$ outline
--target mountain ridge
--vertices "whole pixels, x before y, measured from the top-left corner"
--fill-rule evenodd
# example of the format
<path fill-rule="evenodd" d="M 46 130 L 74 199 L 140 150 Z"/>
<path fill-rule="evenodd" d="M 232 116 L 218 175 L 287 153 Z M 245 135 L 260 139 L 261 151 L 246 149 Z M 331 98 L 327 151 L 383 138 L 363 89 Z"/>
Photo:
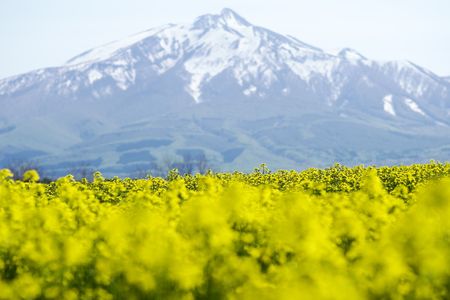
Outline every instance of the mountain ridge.
<path fill-rule="evenodd" d="M 220 14 L 201 15 L 191 23 L 163 25 L 86 51 L 70 59 L 62 66 L 42 69 L 0 80 L 0 103 L 4 108 L 0 113 L 0 146 L 0 163 L 6 164 L 19 153 L 40 153 L 28 158 L 40 160 L 51 169 L 62 172 L 69 161 L 100 161 L 97 166 L 111 173 L 127 173 L 135 165 L 154 163 L 168 153 L 180 158 L 187 151 L 200 151 L 221 167 L 248 170 L 264 161 L 277 167 L 324 165 L 337 161 L 350 164 L 373 162 L 380 163 L 403 162 L 400 152 L 414 157 L 416 149 L 426 149 L 418 158 L 423 160 L 445 158 L 450 134 L 450 80 L 408 61 L 374 61 L 348 47 L 333 54 L 289 36 L 285 36 L 252 24 L 230 9 L 223 9 Z M 127 155 L 117 150 L 127 148 L 121 144 L 139 145 L 140 141 L 159 140 L 163 139 L 172 141 L 159 147 L 137 147 Z M 374 141 L 367 140 L 360 128 L 373 135 Z M 228 153 L 241 153 L 231 160 Z"/>

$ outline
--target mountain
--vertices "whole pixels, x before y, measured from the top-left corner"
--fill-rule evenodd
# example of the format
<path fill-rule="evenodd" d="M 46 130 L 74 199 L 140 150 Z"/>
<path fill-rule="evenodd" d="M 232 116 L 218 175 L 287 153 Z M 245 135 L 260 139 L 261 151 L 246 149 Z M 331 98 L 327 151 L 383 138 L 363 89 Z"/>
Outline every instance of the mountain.
<path fill-rule="evenodd" d="M 348 164 L 385 164 L 419 162 L 432 159 L 445 160 L 450 153 L 450 80 L 408 61 L 374 61 L 349 48 L 332 53 L 252 24 L 230 9 L 224 9 L 221 13 L 201 16 L 189 24 L 168 24 L 86 51 L 59 67 L 42 69 L 0 80 L 0 165 L 20 160 L 36 161 L 53 174 L 62 174 L 82 165 L 99 169 L 108 175 L 128 175 L 141 168 L 150 168 L 160 161 L 177 158 L 191 159 L 204 156 L 220 170 L 249 170 L 263 162 L 274 168 L 302 168 L 312 166 L 326 166 L 336 162 Z"/>

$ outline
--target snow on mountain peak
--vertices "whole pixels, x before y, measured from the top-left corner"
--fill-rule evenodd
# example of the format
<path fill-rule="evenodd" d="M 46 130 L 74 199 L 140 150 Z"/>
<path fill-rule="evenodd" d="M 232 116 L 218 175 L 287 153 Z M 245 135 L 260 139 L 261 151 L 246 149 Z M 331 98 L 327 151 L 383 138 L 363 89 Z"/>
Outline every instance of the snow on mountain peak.
<path fill-rule="evenodd" d="M 151 29 L 87 51 L 69 60 L 66 65 L 67 70 L 73 70 L 87 75 L 74 80 L 65 80 L 66 88 L 75 84 L 79 87 L 81 79 L 86 86 L 98 85 L 97 81 L 112 79 L 118 89 L 126 90 L 136 82 L 137 71 L 135 65 L 145 62 L 148 70 L 160 75 L 176 66 L 184 68 L 186 84 L 185 89 L 197 103 L 202 101 L 203 86 L 227 69 L 242 88 L 242 93 L 251 85 L 263 90 L 268 89 L 279 79 L 277 72 L 281 70 L 289 70 L 303 80 L 308 81 L 316 75 L 329 77 L 335 63 L 333 57 L 319 49 L 304 43 L 295 38 L 278 34 L 262 27 L 254 26 L 231 9 L 225 8 L 218 14 L 209 14 L 198 17 L 193 23 L 176 25 L 171 24 Z M 60 79 L 55 80 L 60 84 Z"/>
<path fill-rule="evenodd" d="M 239 28 L 246 27 L 251 27 L 252 25 L 246 20 L 238 14 L 232 10 L 228 8 L 224 8 L 219 14 L 209 14 L 203 15 L 197 18 L 194 23 L 194 27 L 197 29 L 202 29 L 206 30 L 214 28 L 223 27 L 239 30 Z"/>
<path fill-rule="evenodd" d="M 237 166 L 253 157 L 280 161 L 288 158 L 302 163 L 309 153 L 319 153 L 320 160 L 331 150 L 347 147 L 342 157 L 354 163 L 350 158 L 364 144 L 368 150 L 360 157 L 386 157 L 387 152 L 399 157 L 394 150 L 408 142 L 414 150 L 423 139 L 425 145 L 431 145 L 429 138 L 421 135 L 427 130 L 433 138 L 438 134 L 450 141 L 450 78 L 442 78 L 409 62 L 381 62 L 367 59 L 355 50 L 345 48 L 333 53 L 316 48 L 288 35 L 283 35 L 249 23 L 230 9 L 224 9 L 220 13 L 201 16 L 190 23 L 157 27 L 90 50 L 70 60 L 66 65 L 39 70 L 0 80 L 0 144 L 47 152 L 51 165 L 67 165 L 68 158 L 100 159 L 102 167 L 130 170 L 140 163 L 141 152 L 156 158 L 183 150 L 203 149 L 214 158 L 228 160 L 224 153 L 245 148 L 244 154 L 235 161 Z M 171 142 L 168 146 L 154 147 L 146 142 L 163 138 Z M 384 145 L 389 148 L 377 154 L 373 151 Z M 371 136 L 370 142 L 363 136 L 362 131 Z M 440 124 L 435 133 L 433 123 Z M 125 164 L 123 157 L 133 158 Z M 412 135 L 407 141 L 404 133 Z"/>
<path fill-rule="evenodd" d="M 228 8 L 224 8 L 221 12 L 220 15 L 225 22 L 230 23 L 237 23 L 243 25 L 250 26 L 251 24 L 246 20 L 238 14 L 232 10 Z"/>
<path fill-rule="evenodd" d="M 90 63 L 105 60 L 110 58 L 115 54 L 121 50 L 126 49 L 131 46 L 157 33 L 174 26 L 173 24 L 169 24 L 164 26 L 147 30 L 130 36 L 124 39 L 111 42 L 102 46 L 91 49 L 81 54 L 74 57 L 68 61 L 67 61 L 66 65 L 75 65 L 85 63 Z"/>
<path fill-rule="evenodd" d="M 346 58 L 350 60 L 364 60 L 367 58 L 355 50 L 350 48 L 344 48 L 339 51 L 338 56 Z"/>
<path fill-rule="evenodd" d="M 66 65 L 56 71 L 39 73 L 13 81 L 0 81 L 0 93 L 10 93 L 33 84 L 39 80 L 46 83 L 46 90 L 54 90 L 65 95 L 75 94 L 80 88 L 92 89 L 91 93 L 95 97 L 127 90 L 140 82 L 148 82 L 148 78 L 155 78 L 166 73 L 170 76 L 179 76 L 185 90 L 196 103 L 202 102 L 208 84 L 221 75 L 228 76 L 246 97 L 270 94 L 271 88 L 280 89 L 276 92 L 287 97 L 291 93 L 284 80 L 299 80 L 313 91 L 319 90 L 328 92 L 326 102 L 336 102 L 343 94 L 355 71 L 362 72 L 359 78 L 373 87 L 376 76 L 371 76 L 365 72 L 381 72 L 392 80 L 405 94 L 414 99 L 419 99 L 434 89 L 440 88 L 437 82 L 444 83 L 445 89 L 440 94 L 448 93 L 448 78 L 438 78 L 433 74 L 409 62 L 376 62 L 368 59 L 353 49 L 345 48 L 334 51 L 325 51 L 307 44 L 293 37 L 279 34 L 264 28 L 253 25 L 228 7 L 217 14 L 209 14 L 198 17 L 191 23 L 175 25 L 171 24 L 151 29 L 87 51 L 69 60 Z M 395 116 L 392 97 L 384 97 L 383 104 L 384 111 Z M 360 69 L 361 65 L 369 68 Z"/>
<path fill-rule="evenodd" d="M 228 8 L 224 8 L 220 14 L 213 15 L 211 14 L 204 15 L 197 18 L 192 26 L 186 26 L 170 24 L 164 26 L 153 28 L 117 41 L 112 42 L 96 48 L 91 49 L 69 60 L 65 65 L 73 65 L 96 62 L 106 60 L 126 49 L 151 37 L 157 35 L 164 35 L 166 39 L 174 36 L 168 36 L 168 31 L 174 27 L 177 27 L 178 32 L 175 32 L 174 35 L 180 34 L 182 30 L 191 29 L 200 29 L 207 30 L 219 27 L 223 27 L 230 28 L 234 31 L 239 33 L 252 25 L 242 17 L 232 10 Z M 190 35 L 185 33 L 184 37 Z"/>

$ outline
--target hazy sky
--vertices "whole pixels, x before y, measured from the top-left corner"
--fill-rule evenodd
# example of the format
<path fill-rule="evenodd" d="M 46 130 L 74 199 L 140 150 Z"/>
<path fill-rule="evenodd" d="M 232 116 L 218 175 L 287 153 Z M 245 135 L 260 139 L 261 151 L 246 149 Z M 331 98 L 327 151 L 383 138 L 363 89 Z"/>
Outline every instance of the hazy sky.
<path fill-rule="evenodd" d="M 60 65 L 72 57 L 90 48 L 166 23 L 188 22 L 205 13 L 219 13 L 222 8 L 229 7 L 254 24 L 269 28 L 280 33 L 292 35 L 305 42 L 324 49 L 347 47 L 353 48 L 370 58 L 383 60 L 394 59 L 407 59 L 425 67 L 440 75 L 450 76 L 450 0 L 248 0 L 158 0 L 0 0 L 0 78 L 44 67 Z"/>

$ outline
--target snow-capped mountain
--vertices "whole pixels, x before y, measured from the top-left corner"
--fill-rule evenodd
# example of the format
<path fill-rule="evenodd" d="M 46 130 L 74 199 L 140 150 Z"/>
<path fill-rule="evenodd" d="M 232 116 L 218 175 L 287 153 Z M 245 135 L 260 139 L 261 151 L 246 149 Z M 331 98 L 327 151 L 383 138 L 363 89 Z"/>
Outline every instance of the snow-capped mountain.
<path fill-rule="evenodd" d="M 220 14 L 202 16 L 188 24 L 168 24 L 87 51 L 71 59 L 63 66 L 38 70 L 0 80 L 0 160 L 5 164 L 12 159 L 35 159 L 53 169 L 65 170 L 81 161 L 88 162 L 109 173 L 126 173 L 144 163 L 154 162 L 169 154 L 180 157 L 202 153 L 222 169 L 248 169 L 264 162 L 275 167 L 291 168 L 329 164 L 336 161 L 352 164 L 404 162 L 423 159 L 446 159 L 450 137 L 450 81 L 408 61 L 374 61 L 351 49 L 329 52 L 250 23 L 230 9 L 224 9 Z"/>

